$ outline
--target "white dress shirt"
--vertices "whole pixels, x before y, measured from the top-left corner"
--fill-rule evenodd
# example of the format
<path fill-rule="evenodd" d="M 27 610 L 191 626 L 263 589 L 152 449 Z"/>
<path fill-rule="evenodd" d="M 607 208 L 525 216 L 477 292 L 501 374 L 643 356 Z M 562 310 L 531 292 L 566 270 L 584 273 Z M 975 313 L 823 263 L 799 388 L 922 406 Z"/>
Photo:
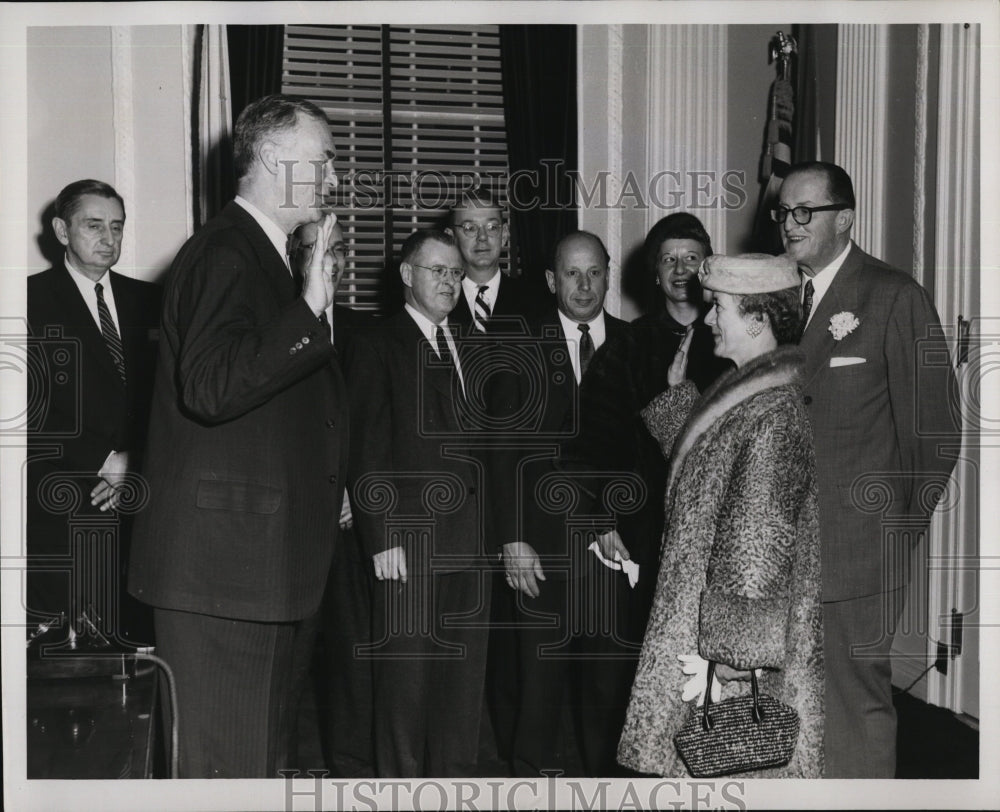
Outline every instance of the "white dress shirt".
<path fill-rule="evenodd" d="M 813 283 L 813 300 L 809 318 L 804 326 L 808 326 L 818 308 L 820 302 L 832 283 L 837 273 L 843 264 L 851 249 L 852 242 L 848 241 L 847 247 L 827 266 L 816 273 L 811 277 L 804 273 L 802 275 L 802 294 L 799 301 L 804 301 L 804 290 L 806 281 L 811 279 Z"/>
<path fill-rule="evenodd" d="M 560 310 L 558 314 L 572 363 L 575 377 L 579 385 L 581 378 L 579 351 L 579 341 L 581 334 L 579 323 L 569 318 Z M 588 322 L 590 329 L 589 334 L 596 352 L 604 342 L 606 337 L 606 331 L 603 308 L 595 318 Z"/>
<path fill-rule="evenodd" d="M 475 301 L 479 293 L 479 289 L 482 284 L 485 284 L 488 288 L 483 297 L 492 312 L 497 298 L 502 274 L 499 268 L 488 282 L 482 283 L 477 283 L 473 281 L 467 276 L 463 278 L 462 285 L 462 291 L 468 306 L 470 313 L 475 314 Z"/>
<path fill-rule="evenodd" d="M 103 296 L 107 305 L 120 339 L 121 337 L 121 330 L 111 283 L 108 270 L 95 282 L 74 267 L 67 254 L 65 260 L 65 266 L 69 272 L 71 278 L 77 286 L 84 301 L 100 331 L 100 322 L 95 285 L 100 282 L 103 287 Z"/>
<path fill-rule="evenodd" d="M 454 361 L 464 396 L 465 392 L 464 379 L 454 338 L 448 326 L 447 316 L 439 325 L 435 324 L 408 303 L 405 303 L 404 308 L 430 343 L 436 355 L 441 358 L 437 350 L 436 332 L 437 326 L 442 326 L 446 341 Z"/>

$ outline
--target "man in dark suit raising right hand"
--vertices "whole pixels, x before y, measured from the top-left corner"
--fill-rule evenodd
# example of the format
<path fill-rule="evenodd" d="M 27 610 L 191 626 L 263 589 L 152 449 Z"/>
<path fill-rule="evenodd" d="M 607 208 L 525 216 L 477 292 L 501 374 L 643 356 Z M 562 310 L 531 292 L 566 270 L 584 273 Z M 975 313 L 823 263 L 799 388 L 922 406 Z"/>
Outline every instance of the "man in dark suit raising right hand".
<path fill-rule="evenodd" d="M 269 96 L 251 103 L 237 119 L 234 143 L 238 196 L 184 245 L 173 263 L 166 287 L 146 465 L 150 503 L 137 522 L 129 591 L 153 606 L 158 653 L 174 669 L 178 699 L 181 777 L 273 777 L 284 760 L 283 716 L 289 704 L 293 642 L 299 622 L 315 613 L 320 605 L 336 540 L 346 469 L 347 428 L 346 397 L 325 314 L 334 294 L 333 262 L 325 253 L 335 218 L 322 212 L 323 196 L 335 186 L 333 142 L 324 112 L 309 102 L 285 96 Z M 285 256 L 288 235 L 302 223 L 319 221 L 321 230 L 300 289 Z"/>

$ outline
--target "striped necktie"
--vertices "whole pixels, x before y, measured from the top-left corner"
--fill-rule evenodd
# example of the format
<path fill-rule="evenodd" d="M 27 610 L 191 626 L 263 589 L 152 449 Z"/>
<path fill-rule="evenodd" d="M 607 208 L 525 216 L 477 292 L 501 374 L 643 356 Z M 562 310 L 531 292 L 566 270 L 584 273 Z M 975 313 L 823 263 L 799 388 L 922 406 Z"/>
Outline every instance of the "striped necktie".
<path fill-rule="evenodd" d="M 488 288 L 487 284 L 479 286 L 478 293 L 474 302 L 474 325 L 476 330 L 482 333 L 486 332 L 488 322 L 491 316 L 491 309 L 485 298 Z"/>
<path fill-rule="evenodd" d="M 122 342 L 103 294 L 103 287 L 102 283 L 96 283 L 95 288 L 101 332 L 109 352 L 123 382 L 126 383 L 125 361 Z"/>

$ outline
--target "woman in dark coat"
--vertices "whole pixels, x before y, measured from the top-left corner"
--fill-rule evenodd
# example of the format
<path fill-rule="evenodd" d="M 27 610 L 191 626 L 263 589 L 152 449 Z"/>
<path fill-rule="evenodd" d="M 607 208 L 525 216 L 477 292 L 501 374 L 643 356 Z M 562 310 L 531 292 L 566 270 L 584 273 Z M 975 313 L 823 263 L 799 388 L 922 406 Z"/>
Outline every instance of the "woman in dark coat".
<path fill-rule="evenodd" d="M 724 681 L 722 698 L 749 691 L 749 669 L 761 669 L 760 689 L 798 710 L 801 728 L 795 752 L 788 766 L 763 771 L 758 777 L 820 777 L 822 773 L 823 684 L 819 546 L 813 442 L 799 381 L 802 358 L 793 347 L 801 331 L 796 264 L 786 257 L 747 255 L 740 257 L 712 257 L 703 265 L 702 286 L 713 293 L 713 306 L 705 321 L 713 330 L 716 354 L 732 359 L 738 367 L 721 378 L 700 397 L 694 383 L 684 379 L 687 337 L 671 369 L 670 388 L 651 402 L 642 415 L 670 461 L 665 496 L 666 520 L 656 592 L 618 752 L 619 763 L 639 772 L 678 777 L 688 775 L 672 739 L 692 711 L 692 687 L 703 687 L 708 659 L 717 663 L 716 674 Z M 690 665 L 682 671 L 681 657 L 704 668 L 692 677 Z"/>

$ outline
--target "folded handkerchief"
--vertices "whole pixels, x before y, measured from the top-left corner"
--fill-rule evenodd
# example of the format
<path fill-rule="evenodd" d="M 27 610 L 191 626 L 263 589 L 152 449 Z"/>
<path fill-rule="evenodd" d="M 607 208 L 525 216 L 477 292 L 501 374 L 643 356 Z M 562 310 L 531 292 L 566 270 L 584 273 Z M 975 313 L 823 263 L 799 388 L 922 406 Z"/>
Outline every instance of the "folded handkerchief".
<path fill-rule="evenodd" d="M 631 560 L 622 561 L 620 554 L 616 552 L 614 562 L 608 559 L 602 554 L 598 541 L 593 541 L 588 549 L 593 552 L 604 565 L 613 570 L 622 570 L 628 578 L 630 587 L 634 588 L 639 579 L 639 565 Z"/>
<path fill-rule="evenodd" d="M 831 368 L 866 363 L 866 359 L 858 357 L 831 357 L 829 365 Z"/>

